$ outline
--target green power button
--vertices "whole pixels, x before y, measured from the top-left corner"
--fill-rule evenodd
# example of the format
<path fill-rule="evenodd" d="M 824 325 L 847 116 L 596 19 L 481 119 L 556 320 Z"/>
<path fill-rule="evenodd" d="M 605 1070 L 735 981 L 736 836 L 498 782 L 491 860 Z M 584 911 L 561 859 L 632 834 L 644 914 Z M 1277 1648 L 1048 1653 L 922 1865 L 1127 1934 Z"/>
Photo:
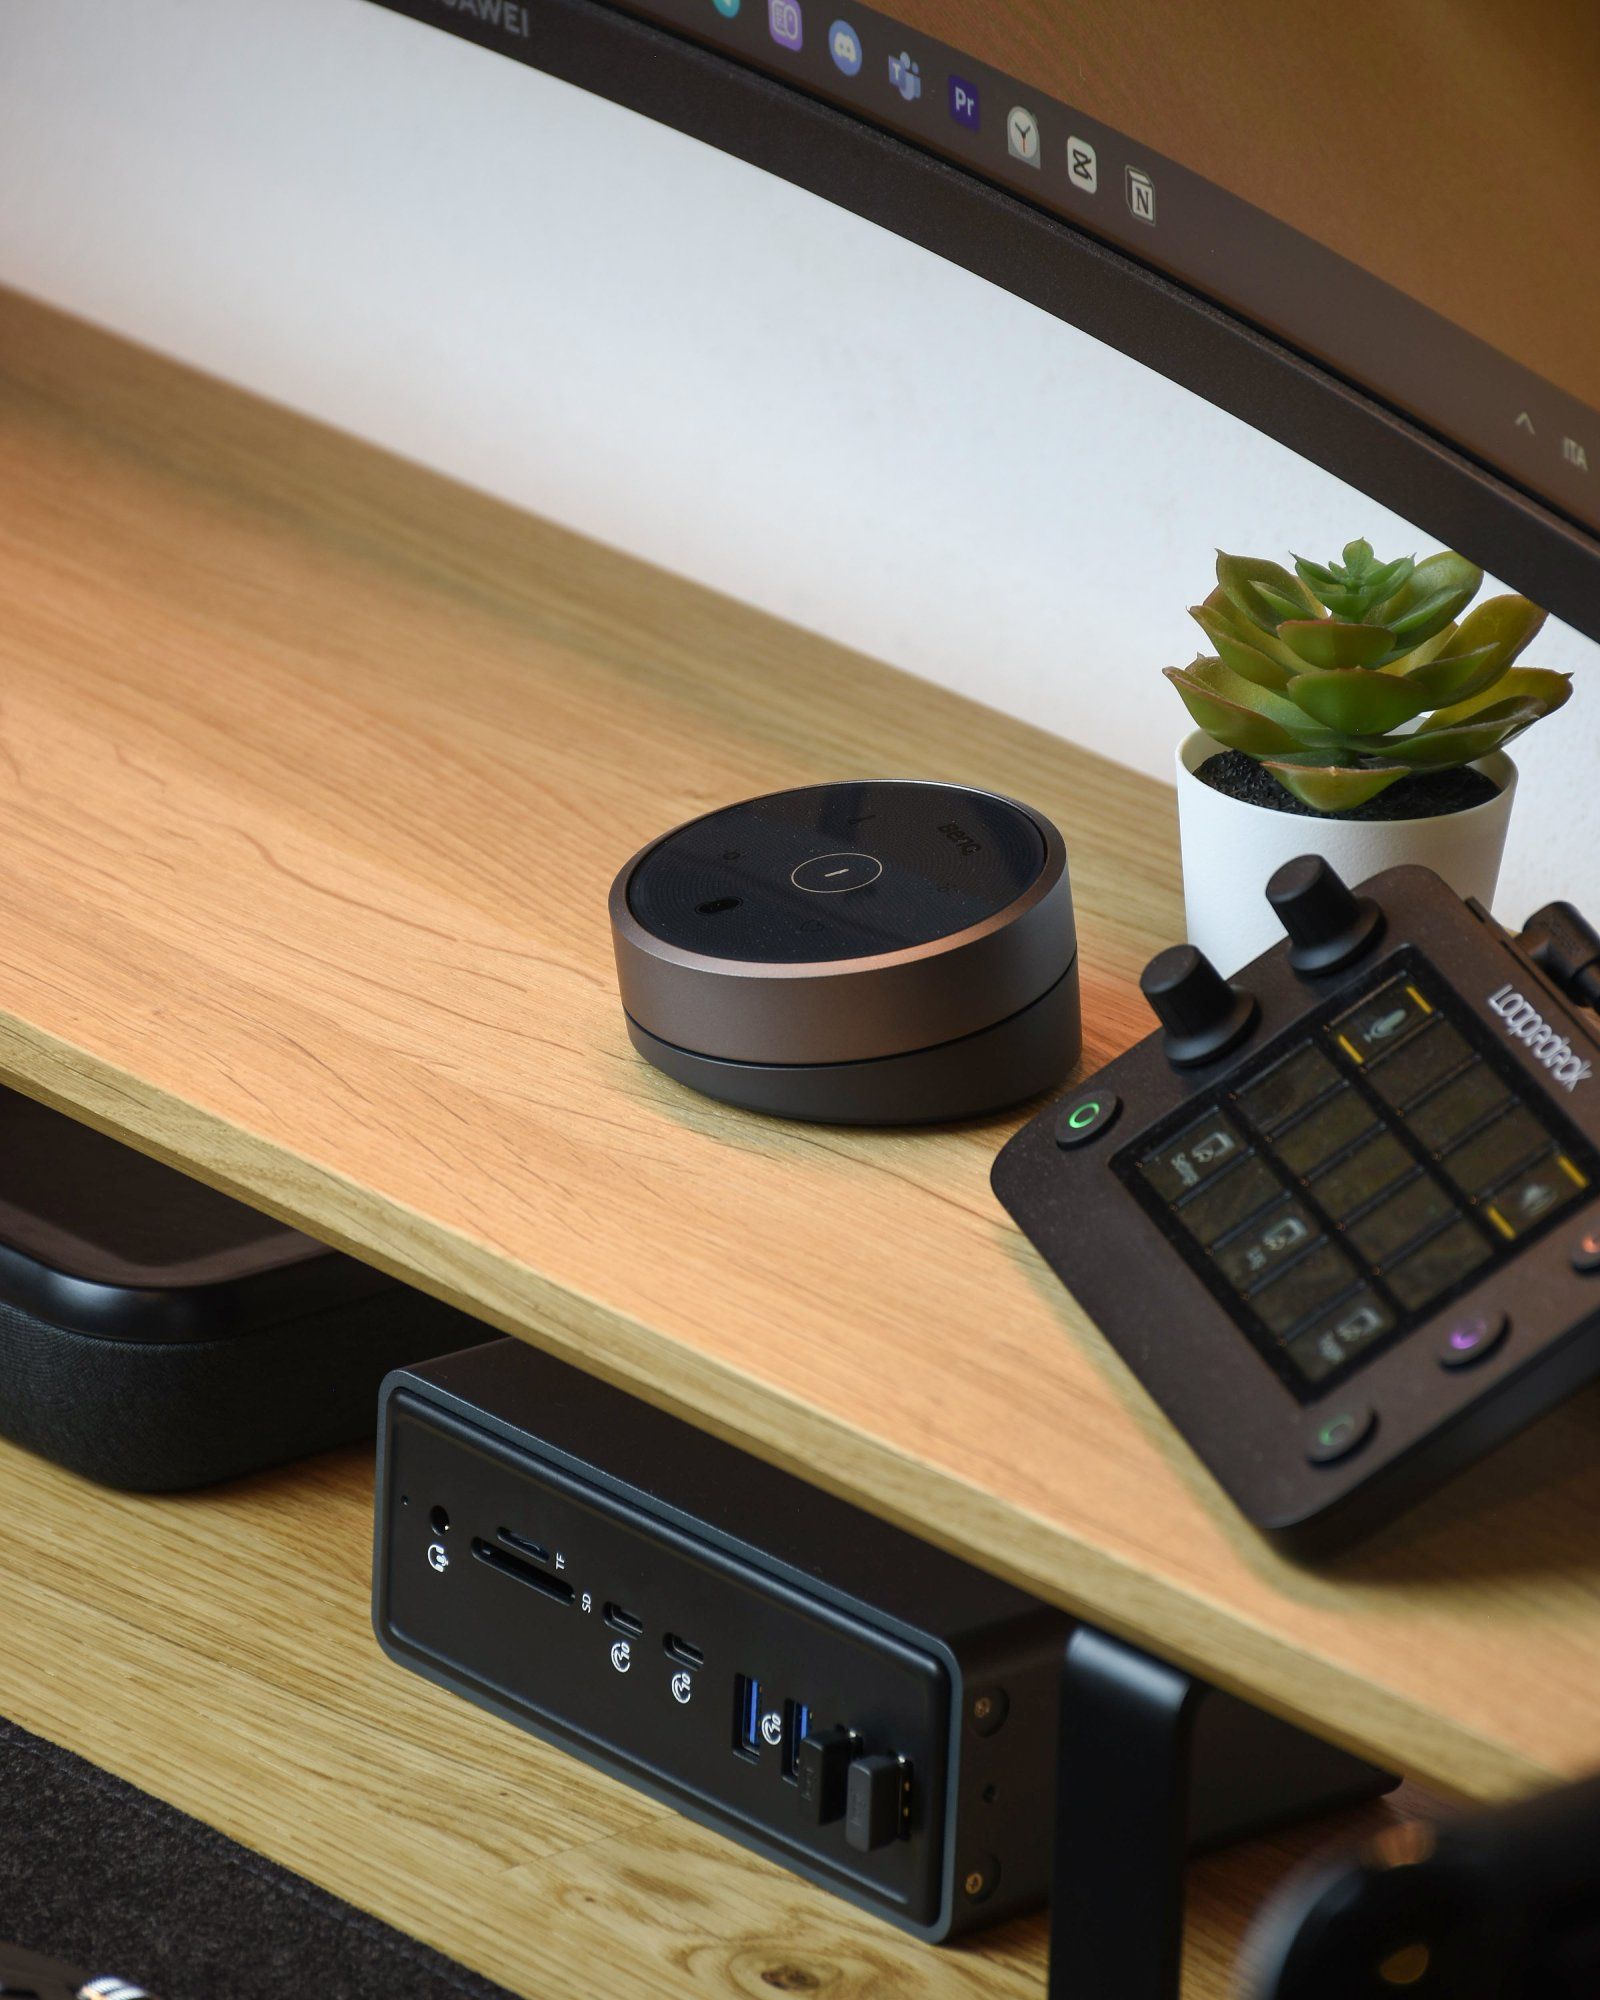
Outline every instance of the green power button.
<path fill-rule="evenodd" d="M 1313 1425 L 1307 1440 L 1306 1454 L 1310 1463 L 1318 1466 L 1333 1465 L 1348 1457 L 1361 1447 L 1374 1432 L 1377 1415 L 1370 1405 L 1358 1402 L 1337 1411 Z"/>
<path fill-rule="evenodd" d="M 1066 1106 L 1059 1115 L 1056 1123 L 1055 1136 L 1058 1147 L 1069 1148 L 1088 1142 L 1108 1127 L 1115 1118 L 1120 1108 L 1120 1101 L 1114 1093 L 1101 1091 L 1088 1094 Z"/>

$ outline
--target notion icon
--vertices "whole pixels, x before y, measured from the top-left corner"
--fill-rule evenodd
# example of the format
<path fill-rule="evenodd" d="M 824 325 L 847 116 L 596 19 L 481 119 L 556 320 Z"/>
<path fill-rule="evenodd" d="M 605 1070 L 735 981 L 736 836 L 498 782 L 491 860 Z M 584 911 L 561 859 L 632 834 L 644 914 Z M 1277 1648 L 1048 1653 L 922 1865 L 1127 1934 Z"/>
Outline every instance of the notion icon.
<path fill-rule="evenodd" d="M 955 121 L 970 130 L 978 130 L 980 123 L 980 100 L 976 87 L 965 79 L 951 75 L 948 87 L 950 112 Z"/>
<path fill-rule="evenodd" d="M 1092 195 L 1098 191 L 1098 164 L 1096 147 L 1090 142 L 1077 136 L 1070 136 L 1067 143 L 1068 176 L 1071 182 L 1080 191 Z"/>
<path fill-rule="evenodd" d="M 781 46 L 796 52 L 801 50 L 803 43 L 803 21 L 801 8 L 797 0 L 769 0 L 769 26 L 772 39 Z"/>
<path fill-rule="evenodd" d="M 1007 143 L 1010 156 L 1037 169 L 1041 163 L 1041 145 L 1039 125 L 1033 113 L 1023 106 L 1014 106 L 1009 112 L 1007 120 Z"/>
<path fill-rule="evenodd" d="M 923 86 L 919 63 L 906 50 L 888 59 L 888 73 L 890 84 L 908 104 L 921 98 Z"/>
<path fill-rule="evenodd" d="M 1153 225 L 1156 220 L 1156 200 L 1154 184 L 1149 175 L 1137 168 L 1127 167 L 1126 172 L 1126 197 L 1128 208 L 1135 218 Z"/>
<path fill-rule="evenodd" d="M 828 40 L 829 52 L 836 67 L 845 75 L 853 77 L 862 69 L 863 55 L 862 45 L 856 30 L 845 20 L 836 20 L 829 29 Z"/>

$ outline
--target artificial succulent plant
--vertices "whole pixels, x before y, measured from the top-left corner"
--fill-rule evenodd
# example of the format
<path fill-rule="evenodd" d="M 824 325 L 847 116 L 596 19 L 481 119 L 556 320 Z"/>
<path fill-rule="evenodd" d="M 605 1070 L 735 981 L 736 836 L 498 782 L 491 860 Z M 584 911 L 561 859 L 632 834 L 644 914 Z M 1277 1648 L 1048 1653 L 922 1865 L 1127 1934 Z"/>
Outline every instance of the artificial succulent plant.
<path fill-rule="evenodd" d="M 1405 775 L 1458 766 L 1486 756 L 1568 700 L 1569 675 L 1514 664 L 1547 615 L 1521 596 L 1504 594 L 1467 611 L 1483 580 L 1482 571 L 1454 552 L 1379 562 L 1367 541 L 1357 540 L 1326 566 L 1296 558 L 1294 573 L 1271 561 L 1218 554 L 1217 589 L 1191 612 L 1216 651 L 1184 668 L 1167 668 L 1195 723 L 1215 740 L 1258 761 L 1307 807 L 1326 815 L 1355 810 Z"/>

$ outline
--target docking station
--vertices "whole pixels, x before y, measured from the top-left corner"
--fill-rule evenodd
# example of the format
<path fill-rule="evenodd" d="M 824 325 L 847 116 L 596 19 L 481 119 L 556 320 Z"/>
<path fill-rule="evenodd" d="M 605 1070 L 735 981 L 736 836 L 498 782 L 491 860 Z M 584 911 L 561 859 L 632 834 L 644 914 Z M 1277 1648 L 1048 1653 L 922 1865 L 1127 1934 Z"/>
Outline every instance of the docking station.
<path fill-rule="evenodd" d="M 941 1941 L 1046 1901 L 1054 1847 L 1073 1857 L 1069 1930 L 1086 1942 L 1122 1916 L 1139 1941 L 1158 1932 L 1151 1909 L 1165 1898 L 1177 1923 L 1181 1851 L 1388 1787 L 1381 1773 L 1232 1698 L 1199 1686 L 920 1539 L 511 1338 L 391 1374 L 380 1405 L 374 1616 L 378 1639 L 390 1657 L 928 1941 Z"/>

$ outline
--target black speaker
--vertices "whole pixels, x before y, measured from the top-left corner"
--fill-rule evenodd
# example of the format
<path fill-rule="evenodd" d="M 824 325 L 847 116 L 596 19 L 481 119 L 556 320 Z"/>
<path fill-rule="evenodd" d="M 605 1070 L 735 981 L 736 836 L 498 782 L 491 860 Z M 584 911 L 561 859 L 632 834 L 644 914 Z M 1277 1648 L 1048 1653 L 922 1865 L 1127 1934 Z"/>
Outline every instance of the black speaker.
<path fill-rule="evenodd" d="M 482 1341 L 479 1323 L 41 1104 L 0 1088 L 0 1433 L 82 1474 L 128 1490 L 170 1490 L 218 1480 L 372 1434 L 378 1385 L 389 1369 Z"/>
<path fill-rule="evenodd" d="M 631 1041 L 655 1066 L 704 1093 L 753 1109 L 811 1120 L 876 1124 L 918 1123 L 978 1115 L 1053 1087 L 1073 1065 L 1080 1047 L 1076 943 L 1065 845 L 1051 822 L 1015 801 L 961 786 L 913 781 L 870 781 L 812 786 L 746 801 L 697 818 L 654 842 L 625 866 L 612 886 L 610 909 L 620 986 Z"/>

